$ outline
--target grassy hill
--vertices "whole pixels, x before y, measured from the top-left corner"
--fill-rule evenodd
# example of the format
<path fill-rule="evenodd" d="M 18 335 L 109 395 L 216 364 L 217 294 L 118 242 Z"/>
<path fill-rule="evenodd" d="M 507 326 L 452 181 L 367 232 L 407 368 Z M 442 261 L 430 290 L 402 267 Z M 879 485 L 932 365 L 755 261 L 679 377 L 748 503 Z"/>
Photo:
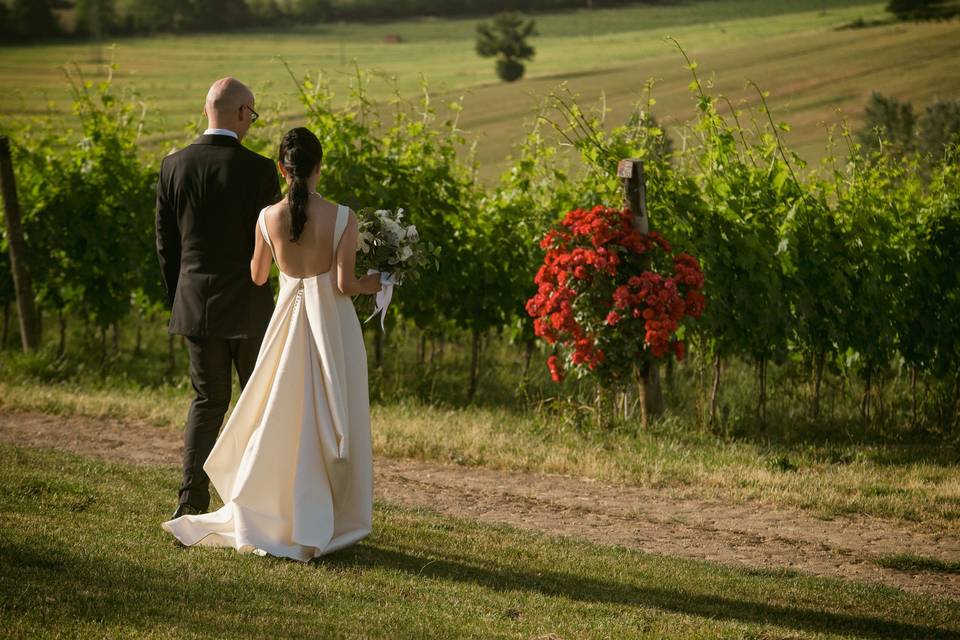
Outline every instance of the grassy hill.
<path fill-rule="evenodd" d="M 846 117 L 854 127 L 861 125 L 863 106 L 873 90 L 913 101 L 919 106 L 938 98 L 960 98 L 960 26 L 957 22 L 882 26 L 853 30 L 825 30 L 776 36 L 755 41 L 731 40 L 725 43 L 705 43 L 693 37 L 679 39 L 689 55 L 697 61 L 700 79 L 714 79 L 716 90 L 728 95 L 733 103 L 744 110 L 759 103 L 755 90 L 745 85 L 751 79 L 770 92 L 768 103 L 777 118 L 788 122 L 793 129 L 785 138 L 808 162 L 816 162 L 824 152 L 828 125 L 839 125 Z M 675 45 L 658 40 L 653 55 L 615 68 L 531 79 L 519 85 L 494 84 L 472 89 L 466 93 L 461 126 L 479 138 L 478 152 L 482 165 L 498 162 L 509 153 L 539 99 L 565 81 L 570 89 L 579 93 L 584 103 L 609 108 L 608 123 L 619 124 L 625 120 L 633 104 L 642 97 L 643 82 L 650 77 L 656 79 L 653 95 L 657 102 L 653 110 L 661 124 L 673 129 L 694 115 L 695 103 L 687 86 L 692 77 Z M 679 147 L 679 136 L 673 133 Z"/>
<path fill-rule="evenodd" d="M 859 108 L 871 89 L 882 89 L 904 98 L 925 99 L 935 92 L 955 94 L 958 87 L 957 23 L 888 26 L 840 31 L 835 29 L 861 18 L 867 21 L 885 20 L 883 3 L 854 0 L 795 0 L 787 4 L 752 0 L 705 0 L 672 5 L 642 5 L 589 12 L 583 10 L 536 16 L 541 35 L 533 40 L 538 52 L 525 80 L 509 86 L 495 82 L 491 61 L 477 57 L 473 50 L 475 19 L 425 19 L 375 24 L 333 24 L 265 32 L 126 38 L 112 48 L 85 42 L 0 48 L 0 116 L 31 116 L 68 107 L 61 66 L 76 62 L 90 79 L 104 75 L 104 61 L 115 60 L 118 79 L 138 89 L 150 112 L 149 140 L 177 142 L 199 121 L 203 95 L 211 80 L 232 73 L 256 88 L 263 111 L 283 113 L 286 120 L 295 123 L 300 113 L 294 88 L 278 58 L 288 60 L 297 73 L 321 71 L 343 89 L 357 65 L 394 79 L 401 92 L 414 94 L 424 76 L 435 91 L 461 92 L 470 89 L 463 124 L 481 136 L 480 159 L 485 165 L 503 160 L 534 100 L 566 79 L 586 96 L 599 96 L 602 89 L 615 113 L 635 98 L 647 77 L 660 77 L 661 118 L 680 120 L 690 111 L 684 92 L 688 79 L 677 53 L 663 38 L 673 35 L 700 61 L 702 68 L 717 71 L 723 87 L 739 88 L 748 76 L 774 91 L 775 105 L 798 124 L 801 145 L 815 137 L 818 122 L 832 115 L 833 107 Z M 389 82 L 375 82 L 371 88 L 374 99 L 390 91 Z M 386 43 L 386 34 L 400 34 L 401 44 Z"/>
<path fill-rule="evenodd" d="M 648 78 L 655 78 L 656 115 L 665 125 L 678 125 L 692 114 L 694 105 L 687 88 L 690 77 L 676 48 L 664 38 L 674 36 L 699 63 L 702 77 L 715 76 L 718 88 L 746 107 L 757 100 L 744 81 L 753 80 L 772 93 L 769 102 L 777 117 L 792 124 L 789 141 L 809 162 L 824 154 L 825 127 L 848 117 L 857 126 L 867 97 L 875 90 L 923 105 L 934 98 L 960 96 L 960 22 L 905 24 L 888 22 L 882 3 L 859 0 L 795 0 L 787 4 L 748 0 L 704 0 L 670 5 L 641 5 L 612 9 L 538 15 L 537 57 L 528 67 L 527 78 L 511 85 L 495 81 L 491 61 L 477 57 L 473 50 L 475 19 L 423 19 L 374 24 L 333 24 L 265 32 L 124 38 L 113 47 L 74 43 L 0 48 L 0 120 L 18 119 L 68 109 L 68 94 L 61 67 L 76 62 L 88 78 L 103 77 L 105 60 L 115 60 L 119 81 L 138 90 L 149 112 L 146 142 L 159 150 L 186 141 L 201 122 L 202 99 L 211 80 L 231 73 L 252 84 L 259 96 L 258 109 L 276 126 L 302 122 L 295 88 L 279 59 L 287 60 L 297 74 L 322 72 L 343 95 L 357 65 L 382 77 L 369 86 L 372 98 L 383 98 L 395 85 L 403 94 L 416 95 L 423 77 L 435 93 L 454 98 L 463 95 L 465 107 L 460 123 L 476 143 L 483 176 L 490 179 L 498 174 L 536 104 L 564 81 L 588 103 L 605 102 L 611 123 L 621 123 Z M 880 25 L 853 29 L 840 28 L 859 20 Z M 400 45 L 384 42 L 388 33 L 402 36 Z"/>

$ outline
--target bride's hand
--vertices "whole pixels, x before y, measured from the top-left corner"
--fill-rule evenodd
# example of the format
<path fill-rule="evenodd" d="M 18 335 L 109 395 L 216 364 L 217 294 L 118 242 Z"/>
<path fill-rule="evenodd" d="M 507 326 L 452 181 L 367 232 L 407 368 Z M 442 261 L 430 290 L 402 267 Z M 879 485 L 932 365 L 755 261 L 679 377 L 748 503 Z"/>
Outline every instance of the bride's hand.
<path fill-rule="evenodd" d="M 380 277 L 380 272 L 375 272 L 359 278 L 359 282 L 362 293 L 372 295 L 377 293 L 381 290 Z"/>

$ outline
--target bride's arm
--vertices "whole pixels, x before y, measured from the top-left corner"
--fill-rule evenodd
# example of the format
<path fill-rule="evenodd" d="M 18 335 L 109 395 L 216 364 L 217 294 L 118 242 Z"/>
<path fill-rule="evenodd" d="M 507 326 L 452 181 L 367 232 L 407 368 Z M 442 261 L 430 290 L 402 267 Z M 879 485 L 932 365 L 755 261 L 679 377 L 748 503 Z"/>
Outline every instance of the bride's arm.
<path fill-rule="evenodd" d="M 358 279 L 355 274 L 356 264 L 356 256 L 358 237 L 358 222 L 352 209 L 349 214 L 348 221 L 339 244 L 336 257 L 338 268 L 338 288 L 344 294 L 350 296 L 361 294 L 375 294 L 380 290 L 379 273 L 369 274 Z"/>
<path fill-rule="evenodd" d="M 272 253 L 264 238 L 258 223 L 255 229 L 255 244 L 254 253 L 250 263 L 251 276 L 254 283 L 260 286 L 266 283 L 269 277 L 272 260 Z"/>

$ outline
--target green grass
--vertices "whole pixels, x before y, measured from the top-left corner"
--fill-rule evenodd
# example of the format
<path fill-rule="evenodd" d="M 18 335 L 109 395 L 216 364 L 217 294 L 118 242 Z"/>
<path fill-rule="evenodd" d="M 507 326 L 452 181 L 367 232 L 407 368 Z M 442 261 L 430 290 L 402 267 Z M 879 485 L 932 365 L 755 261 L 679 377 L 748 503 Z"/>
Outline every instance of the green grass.
<path fill-rule="evenodd" d="M 163 113 L 184 118 L 197 115 L 210 80 L 232 73 L 263 89 L 280 79 L 279 93 L 291 99 L 295 94 L 274 57 L 284 57 L 298 69 L 329 72 L 333 77 L 352 74 L 353 62 L 397 77 L 402 90 L 416 92 L 422 73 L 434 83 L 453 89 L 496 81 L 491 60 L 479 58 L 473 49 L 477 19 L 420 19 L 369 24 L 343 23 L 244 33 L 169 35 L 117 39 L 116 59 L 123 77 L 136 81 L 146 97 Z M 635 60 L 663 47 L 659 40 L 668 33 L 704 44 L 752 40 L 783 34 L 835 27 L 859 16 L 874 18 L 883 15 L 882 3 L 859 0 L 793 0 L 789 6 L 757 0 L 703 0 L 664 7 L 645 5 L 593 11 L 594 39 L 587 38 L 588 21 L 583 10 L 536 16 L 540 36 L 534 39 L 538 54 L 529 67 L 530 76 L 563 74 L 622 65 L 625 56 Z M 46 91 L 55 97 L 64 95 L 59 67 L 68 62 L 78 62 L 95 75 L 105 50 L 91 43 L 62 43 L 0 48 L 0 86 L 7 90 L 30 93 L 27 105 L 44 106 L 37 92 Z M 19 108 L 17 96 L 5 91 L 0 101 L 0 112 Z M 405 39 L 400 45 L 383 43 L 383 36 L 396 33 Z"/>
<path fill-rule="evenodd" d="M 858 18 L 884 21 L 883 3 L 858 0 L 794 0 L 788 4 L 754 0 L 704 0 L 667 5 L 645 5 L 593 11 L 593 39 L 588 37 L 588 18 L 582 10 L 538 16 L 537 54 L 524 81 L 507 85 L 495 81 L 491 61 L 477 57 L 473 49 L 475 19 L 426 19 L 374 24 L 334 24 L 267 32 L 126 38 L 119 40 L 114 55 L 122 82 L 137 86 L 151 112 L 148 138 L 156 149 L 182 143 L 199 120 L 202 100 L 211 79 L 230 74 L 239 76 L 256 88 L 262 110 L 273 121 L 299 122 L 303 116 L 294 87 L 276 57 L 287 59 L 298 73 L 323 71 L 342 92 L 353 73 L 353 62 L 395 80 L 403 94 L 416 95 L 422 75 L 434 89 L 454 97 L 467 93 L 461 125 L 478 141 L 478 156 L 485 176 L 495 176 L 520 134 L 535 102 L 566 79 L 592 101 L 604 91 L 612 120 L 622 119 L 649 77 L 659 78 L 657 114 L 674 125 L 693 113 L 693 105 L 686 90 L 689 79 L 677 51 L 663 38 L 673 35 L 699 60 L 704 76 L 716 71 L 721 87 L 739 98 L 745 77 L 755 79 L 772 92 L 774 111 L 794 124 L 794 143 L 809 160 L 818 160 L 824 149 L 821 121 L 838 122 L 837 107 L 856 119 L 872 89 L 923 103 L 935 95 L 952 96 L 960 87 L 957 23 L 895 25 L 839 31 L 835 29 Z M 48 98 L 57 110 L 66 110 L 66 92 L 59 66 L 74 60 L 93 78 L 101 72 L 96 60 L 111 56 L 87 42 L 0 48 L 0 115 L 31 115 L 46 111 Z M 392 83 L 377 81 L 369 87 L 373 98 L 385 97 Z M 386 33 L 399 33 L 405 41 L 398 45 L 382 42 Z M 260 131 L 271 138 L 277 135 L 272 128 Z"/>
<path fill-rule="evenodd" d="M 160 529 L 159 522 L 167 517 L 176 485 L 176 469 L 107 463 L 55 452 L 0 446 L 0 619 L 6 638 L 98 637 L 445 638 L 801 638 L 823 637 L 902 638 L 960 638 L 960 615 L 954 601 L 915 595 L 879 585 L 809 577 L 792 571 L 760 571 L 657 556 L 439 516 L 431 511 L 402 509 L 386 503 L 375 504 L 375 533 L 359 545 L 307 564 L 235 553 L 227 549 L 182 549 Z"/>
<path fill-rule="evenodd" d="M 558 390 L 547 380 L 539 353 L 528 376 L 522 379 L 522 354 L 505 342 L 493 340 L 484 352 L 484 370 L 476 403 L 462 404 L 469 350 L 450 339 L 443 359 L 428 371 L 415 367 L 415 339 L 396 329 L 386 349 L 387 358 L 382 372 L 371 367 L 374 448 L 378 456 L 407 457 L 492 468 L 560 473 L 724 501 L 758 501 L 765 504 L 803 509 L 828 518 L 846 514 L 861 514 L 917 523 L 924 527 L 960 533 L 960 475 L 956 443 L 941 435 L 912 434 L 898 429 L 864 428 L 841 413 L 833 421 L 801 422 L 794 416 L 806 406 L 795 373 L 784 367 L 770 370 L 770 426 L 762 431 L 750 425 L 754 392 L 751 369 L 732 363 L 726 368 L 725 403 L 730 403 L 730 423 L 716 432 L 700 426 L 696 414 L 696 363 L 692 358 L 679 367 L 667 392 L 668 418 L 646 430 L 633 419 L 603 429 L 596 424 L 597 408 L 578 399 L 574 389 Z M 163 379 L 164 356 L 159 332 L 145 334 L 145 354 L 132 358 L 128 347 L 99 371 L 94 358 L 74 356 L 58 361 L 46 353 L 29 358 L 7 351 L 0 363 L 0 408 L 68 416 L 109 417 L 181 429 L 191 395 L 184 354 L 178 350 L 178 371 Z M 906 383 L 892 383 L 885 393 L 891 406 L 909 402 Z M 851 399 L 826 395 L 823 410 L 842 403 L 855 414 L 856 392 Z"/>

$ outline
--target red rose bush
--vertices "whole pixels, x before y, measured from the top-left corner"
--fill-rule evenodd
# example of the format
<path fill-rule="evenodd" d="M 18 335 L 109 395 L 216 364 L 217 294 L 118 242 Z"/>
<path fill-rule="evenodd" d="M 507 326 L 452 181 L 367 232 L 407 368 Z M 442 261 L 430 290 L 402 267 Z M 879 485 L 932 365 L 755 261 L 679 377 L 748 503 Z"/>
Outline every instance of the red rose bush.
<path fill-rule="evenodd" d="M 559 225 L 549 231 L 540 243 L 546 254 L 535 279 L 539 291 L 526 303 L 526 310 L 534 320 L 535 334 L 556 347 L 547 363 L 554 381 L 561 381 L 568 370 L 596 375 L 605 384 L 621 384 L 633 378 L 635 370 L 649 358 L 660 359 L 671 354 L 679 360 L 684 358 L 684 342 L 677 337 L 678 331 L 688 319 L 700 317 L 707 303 L 702 293 L 704 279 L 698 260 L 687 253 L 673 254 L 670 243 L 656 231 L 645 234 L 633 227 L 633 215 L 630 211 L 597 206 L 588 211 L 580 209 L 570 211 Z"/>

